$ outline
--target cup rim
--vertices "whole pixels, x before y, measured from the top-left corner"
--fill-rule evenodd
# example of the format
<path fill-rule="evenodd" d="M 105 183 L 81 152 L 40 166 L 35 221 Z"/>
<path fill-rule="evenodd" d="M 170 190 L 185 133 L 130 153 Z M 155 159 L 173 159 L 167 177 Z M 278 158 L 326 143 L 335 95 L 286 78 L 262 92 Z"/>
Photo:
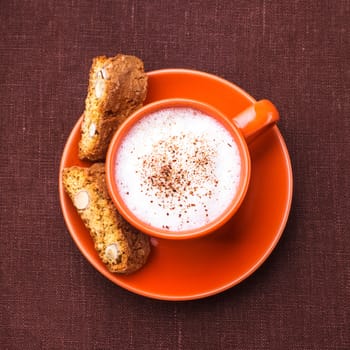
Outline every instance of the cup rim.
<path fill-rule="evenodd" d="M 132 226 L 149 235 L 158 238 L 177 240 L 202 237 L 215 231 L 231 219 L 242 203 L 244 199 L 249 186 L 251 171 L 251 161 L 248 147 L 243 135 L 237 126 L 229 118 L 216 108 L 206 103 L 192 99 L 182 98 L 166 98 L 143 106 L 130 115 L 123 123 L 114 134 L 111 140 L 107 153 L 105 165 L 106 169 L 106 178 L 107 188 L 111 198 L 117 210 Z M 127 207 L 118 191 L 117 185 L 115 179 L 115 165 L 117 154 L 117 150 L 128 131 L 140 120 L 148 114 L 158 110 L 173 107 L 188 107 L 199 110 L 213 117 L 220 122 L 236 141 L 240 155 L 241 161 L 241 174 L 240 181 L 237 192 L 227 208 L 216 218 L 211 222 L 198 228 L 180 231 L 173 231 L 152 226 L 144 222 L 140 219 Z"/>

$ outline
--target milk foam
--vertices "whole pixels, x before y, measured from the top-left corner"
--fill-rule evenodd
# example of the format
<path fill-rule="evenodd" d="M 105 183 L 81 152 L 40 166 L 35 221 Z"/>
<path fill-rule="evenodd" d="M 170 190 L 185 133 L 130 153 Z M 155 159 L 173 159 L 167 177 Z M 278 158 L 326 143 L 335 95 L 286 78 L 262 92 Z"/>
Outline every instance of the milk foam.
<path fill-rule="evenodd" d="M 237 146 L 229 132 L 218 122 L 213 118 L 194 109 L 177 107 L 164 109 L 150 114 L 134 125 L 122 144 L 117 156 L 115 175 L 122 197 L 129 209 L 144 222 L 156 227 L 176 231 L 188 230 L 200 227 L 217 218 L 227 207 L 236 193 L 240 179 L 241 161 Z"/>

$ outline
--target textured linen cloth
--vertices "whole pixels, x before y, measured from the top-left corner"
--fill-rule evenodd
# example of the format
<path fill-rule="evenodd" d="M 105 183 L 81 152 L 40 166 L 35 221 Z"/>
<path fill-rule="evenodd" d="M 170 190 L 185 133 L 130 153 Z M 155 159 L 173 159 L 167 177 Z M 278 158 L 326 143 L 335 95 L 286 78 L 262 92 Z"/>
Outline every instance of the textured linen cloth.
<path fill-rule="evenodd" d="M 0 276 L 0 348 L 5 349 L 304 349 L 350 349 L 350 219 L 350 176 L 349 172 L 350 138 L 349 30 L 350 4 L 348 0 L 326 1 L 257 1 L 179 1 L 103 1 L 3 0 L 0 7 L 0 194 L 1 267 Z M 294 196 L 289 220 L 279 244 L 261 268 L 239 285 L 223 293 L 201 300 L 182 302 L 157 301 L 133 294 L 113 284 L 97 272 L 79 252 L 65 226 L 58 199 L 58 168 L 64 145 L 71 130 L 84 107 L 88 74 L 92 58 L 98 55 L 114 55 L 119 52 L 133 54 L 143 59 L 147 71 L 163 68 L 191 68 L 216 74 L 240 86 L 257 99 L 270 98 L 278 107 L 281 114 L 280 129 L 290 152 L 294 178 Z"/>

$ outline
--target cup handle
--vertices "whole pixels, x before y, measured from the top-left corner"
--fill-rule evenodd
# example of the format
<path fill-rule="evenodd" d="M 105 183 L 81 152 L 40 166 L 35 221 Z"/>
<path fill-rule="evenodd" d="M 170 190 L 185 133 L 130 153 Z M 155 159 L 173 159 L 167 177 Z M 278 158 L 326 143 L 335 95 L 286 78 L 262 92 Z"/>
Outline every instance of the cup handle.
<path fill-rule="evenodd" d="M 268 100 L 260 100 L 237 115 L 232 119 L 234 123 L 241 131 L 247 142 L 250 142 L 267 129 L 275 124 L 279 119 L 279 113 L 275 106 Z"/>

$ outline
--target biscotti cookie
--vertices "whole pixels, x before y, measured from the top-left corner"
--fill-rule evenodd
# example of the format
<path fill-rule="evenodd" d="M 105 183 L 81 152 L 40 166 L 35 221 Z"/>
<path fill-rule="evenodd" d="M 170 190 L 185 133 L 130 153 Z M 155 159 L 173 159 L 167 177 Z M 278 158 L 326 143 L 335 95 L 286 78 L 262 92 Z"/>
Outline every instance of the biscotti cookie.
<path fill-rule="evenodd" d="M 81 140 L 79 144 L 79 158 L 93 161 L 104 160 L 112 136 L 121 123 L 132 113 L 142 105 L 146 97 L 147 91 L 147 76 L 144 71 L 144 67 L 143 63 L 139 58 L 129 55 L 118 54 L 114 57 L 108 58 L 105 56 L 101 56 L 94 58 L 90 71 L 88 93 L 85 102 L 85 108 L 81 131 Z"/>
<path fill-rule="evenodd" d="M 150 243 L 148 237 L 134 228 L 127 222 L 123 218 L 116 210 L 109 196 L 105 179 L 105 169 L 103 163 L 95 163 L 89 168 L 84 168 L 75 166 L 63 169 L 63 184 L 65 189 L 89 231 L 94 242 L 95 247 L 101 259 L 106 265 L 111 272 L 126 273 L 130 273 L 136 271 L 145 264 L 150 252 Z"/>

